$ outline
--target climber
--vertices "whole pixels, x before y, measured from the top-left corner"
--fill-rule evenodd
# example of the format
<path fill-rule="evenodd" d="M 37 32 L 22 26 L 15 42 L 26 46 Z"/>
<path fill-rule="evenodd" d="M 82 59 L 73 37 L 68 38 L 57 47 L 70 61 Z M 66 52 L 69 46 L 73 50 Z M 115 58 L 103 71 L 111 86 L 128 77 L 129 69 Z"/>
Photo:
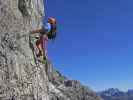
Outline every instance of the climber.
<path fill-rule="evenodd" d="M 37 55 L 39 57 L 43 57 L 43 59 L 47 59 L 47 50 L 46 46 L 47 46 L 48 39 L 54 39 L 56 36 L 56 19 L 52 17 L 49 17 L 47 22 L 46 23 L 43 19 L 43 23 L 42 28 L 33 30 L 32 29 L 31 34 L 40 33 L 40 36 L 36 43 L 36 47 L 37 47 L 39 51 Z"/>

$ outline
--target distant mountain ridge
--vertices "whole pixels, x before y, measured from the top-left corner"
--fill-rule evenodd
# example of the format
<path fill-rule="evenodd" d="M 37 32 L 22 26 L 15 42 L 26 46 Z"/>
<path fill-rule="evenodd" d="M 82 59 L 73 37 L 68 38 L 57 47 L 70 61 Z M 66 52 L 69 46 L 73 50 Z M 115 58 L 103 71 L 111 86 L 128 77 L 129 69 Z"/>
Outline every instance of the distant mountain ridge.
<path fill-rule="evenodd" d="M 129 90 L 125 92 L 120 90 L 116 88 L 112 88 L 108 89 L 104 91 L 103 91 L 96 93 L 104 99 L 102 100 L 133 100 L 133 89 L 129 89 Z"/>

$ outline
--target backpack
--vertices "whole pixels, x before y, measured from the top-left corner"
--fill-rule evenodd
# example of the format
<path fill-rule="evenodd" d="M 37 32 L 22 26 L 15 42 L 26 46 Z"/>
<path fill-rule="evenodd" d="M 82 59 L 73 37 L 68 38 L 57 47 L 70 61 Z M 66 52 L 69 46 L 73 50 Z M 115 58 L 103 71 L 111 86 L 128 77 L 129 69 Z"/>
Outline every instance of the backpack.
<path fill-rule="evenodd" d="M 48 35 L 48 39 L 55 39 L 57 34 L 56 33 L 56 24 L 54 25 L 51 24 L 51 30 Z"/>

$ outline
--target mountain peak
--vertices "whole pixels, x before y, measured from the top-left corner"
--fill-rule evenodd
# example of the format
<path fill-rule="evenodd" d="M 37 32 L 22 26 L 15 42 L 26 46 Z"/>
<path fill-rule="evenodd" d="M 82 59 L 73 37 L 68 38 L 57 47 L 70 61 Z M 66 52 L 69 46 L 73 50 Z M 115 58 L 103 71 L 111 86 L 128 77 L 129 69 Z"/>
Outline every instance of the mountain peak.
<path fill-rule="evenodd" d="M 120 91 L 119 89 L 115 88 L 112 88 L 108 89 L 104 91 L 98 92 L 98 96 L 99 95 L 105 100 L 133 100 L 133 90 L 131 89 L 126 92 Z"/>

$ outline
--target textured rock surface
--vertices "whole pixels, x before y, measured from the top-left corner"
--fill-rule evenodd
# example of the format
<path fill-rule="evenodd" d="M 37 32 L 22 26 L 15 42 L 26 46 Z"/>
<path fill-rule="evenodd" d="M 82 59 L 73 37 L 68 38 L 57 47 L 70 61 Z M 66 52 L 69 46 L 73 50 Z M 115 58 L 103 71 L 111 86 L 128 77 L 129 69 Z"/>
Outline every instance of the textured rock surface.
<path fill-rule="evenodd" d="M 29 45 L 29 32 L 31 29 L 39 27 L 41 24 L 41 19 L 43 12 L 43 0 L 0 0 L 0 100 L 100 100 L 100 98 L 92 91 L 81 85 L 78 81 L 70 80 L 63 76 L 57 71 L 54 69 L 50 62 L 46 61 L 48 62 L 45 64 L 41 64 L 37 65 L 34 63 L 32 50 L 31 49 Z"/>
<path fill-rule="evenodd" d="M 52 65 L 49 63 L 47 67 L 45 67 L 49 69 L 47 70 L 46 71 L 49 80 L 52 84 L 53 85 L 49 84 L 50 85 L 48 91 L 49 89 L 50 97 L 52 98 L 54 98 L 49 100 L 103 100 L 98 96 L 90 89 L 88 87 L 82 86 L 80 82 L 76 80 L 70 80 L 64 76 L 59 72 L 57 70 L 53 69 Z"/>

